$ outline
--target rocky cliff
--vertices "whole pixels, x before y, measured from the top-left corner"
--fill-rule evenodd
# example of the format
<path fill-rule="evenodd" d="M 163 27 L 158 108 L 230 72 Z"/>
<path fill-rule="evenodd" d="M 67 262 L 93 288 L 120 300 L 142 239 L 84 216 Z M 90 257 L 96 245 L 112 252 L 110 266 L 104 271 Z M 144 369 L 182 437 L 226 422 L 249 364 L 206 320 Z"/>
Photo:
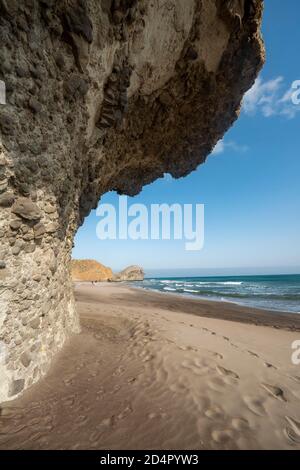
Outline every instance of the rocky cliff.
<path fill-rule="evenodd" d="M 0 366 L 0 401 L 13 398 L 45 374 L 55 353 L 61 348 L 68 336 L 80 330 L 75 310 L 69 269 L 75 231 L 106 191 L 114 190 L 129 195 L 137 194 L 143 186 L 167 172 L 177 178 L 188 174 L 204 161 L 216 143 L 237 118 L 243 94 L 251 87 L 263 62 L 264 55 L 260 32 L 263 0 L 0 0 L 0 79 L 6 83 L 6 105 L 0 105 L 0 336 L 2 351 Z"/>
<path fill-rule="evenodd" d="M 111 269 L 94 260 L 71 260 L 71 272 L 73 281 L 82 281 L 99 282 L 111 280 L 113 276 L 113 273 Z"/>
<path fill-rule="evenodd" d="M 115 282 L 128 281 L 143 281 L 144 279 L 144 272 L 142 268 L 138 266 L 129 266 L 120 272 L 114 275 L 111 279 L 111 281 Z"/>

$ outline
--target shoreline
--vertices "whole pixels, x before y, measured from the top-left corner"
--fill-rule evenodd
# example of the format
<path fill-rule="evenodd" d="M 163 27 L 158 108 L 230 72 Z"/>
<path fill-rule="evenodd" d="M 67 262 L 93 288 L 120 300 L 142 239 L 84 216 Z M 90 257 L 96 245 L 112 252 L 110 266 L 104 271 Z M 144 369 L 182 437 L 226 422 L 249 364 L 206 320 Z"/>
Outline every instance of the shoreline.
<path fill-rule="evenodd" d="M 243 303 L 242 301 L 231 299 L 229 300 L 225 298 L 211 298 L 194 293 L 190 292 L 178 292 L 174 289 L 166 290 L 160 290 L 146 286 L 140 285 L 136 285 L 135 282 L 129 281 L 121 281 L 116 283 L 116 284 L 121 286 L 124 285 L 132 289 L 137 289 L 146 292 L 161 294 L 174 295 L 180 298 L 184 298 L 188 300 L 195 300 L 201 302 L 214 302 L 217 304 L 226 304 L 235 305 L 241 309 L 252 310 L 257 312 L 261 311 L 263 315 L 266 311 L 268 314 L 272 313 L 276 315 L 299 315 L 300 318 L 300 310 L 296 312 L 292 310 L 286 310 L 278 308 L 274 308 L 257 306 Z M 74 285 L 87 285 L 92 284 L 92 281 L 87 281 L 73 280 Z M 93 285 L 108 285 L 113 284 L 116 282 L 110 281 L 98 281 Z M 299 322 L 296 320 L 297 326 Z M 148 278 L 145 278 L 146 281 Z"/>
<path fill-rule="evenodd" d="M 166 296 L 117 283 L 100 283 L 94 286 L 89 283 L 81 283 L 74 286 L 76 302 L 82 331 L 71 338 L 57 355 L 47 375 L 17 399 L 0 405 L 0 449 L 70 449 L 113 450 L 118 449 L 205 450 L 250 449 L 300 449 L 300 424 L 299 401 L 300 368 L 292 363 L 292 344 L 300 338 L 297 315 L 277 315 L 225 303 L 187 299 L 180 296 Z"/>
<path fill-rule="evenodd" d="M 266 311 L 270 313 L 275 312 L 273 313 L 285 314 L 300 315 L 300 311 L 298 312 L 294 312 L 286 310 L 273 309 L 253 306 L 242 304 L 237 301 L 220 299 L 214 298 L 209 298 L 198 295 L 192 293 L 184 292 L 186 293 L 181 293 L 169 291 L 161 291 L 153 289 L 147 287 L 137 286 L 132 287 L 129 283 L 127 283 L 128 287 L 140 289 L 147 291 L 164 294 L 171 295 L 176 295 L 180 297 L 184 297 L 188 299 L 192 299 L 196 300 L 212 302 L 221 303 L 227 303 L 239 306 L 239 307 L 252 309 L 265 312 Z"/>
<path fill-rule="evenodd" d="M 174 297 L 178 302 L 180 307 L 186 313 L 190 313 L 204 317 L 208 317 L 243 323 L 254 324 L 258 326 L 266 326 L 276 328 L 280 328 L 300 332 L 300 315 L 297 313 L 271 310 L 245 306 L 240 304 L 228 301 L 199 298 L 195 296 L 178 294 L 171 292 L 161 292 L 141 287 L 131 286 L 127 283 L 126 287 L 130 289 L 140 291 L 159 296 Z M 198 307 L 201 312 L 197 312 L 197 302 Z M 169 305 L 167 301 L 166 307 Z M 192 304 L 188 305 L 189 301 Z M 187 302 L 186 306 L 183 305 Z M 148 300 L 153 300 L 149 298 Z"/>
<path fill-rule="evenodd" d="M 189 295 L 180 294 L 173 292 L 162 292 L 138 286 L 133 286 L 129 281 L 117 282 L 119 283 L 105 282 L 98 282 L 92 287 L 100 287 L 115 286 L 121 289 L 128 289 L 140 294 L 145 293 L 144 297 L 150 305 L 154 307 L 159 304 L 161 299 L 163 307 L 172 310 L 177 311 L 172 301 L 176 300 L 178 306 L 177 310 L 185 313 L 192 314 L 206 318 L 212 318 L 235 322 L 250 324 L 254 324 L 258 326 L 264 326 L 300 332 L 300 314 L 296 313 L 251 307 L 228 301 L 207 299 Z M 93 284 L 88 281 L 74 282 L 74 286 L 90 286 Z M 142 299 L 136 299 L 138 302 Z"/>

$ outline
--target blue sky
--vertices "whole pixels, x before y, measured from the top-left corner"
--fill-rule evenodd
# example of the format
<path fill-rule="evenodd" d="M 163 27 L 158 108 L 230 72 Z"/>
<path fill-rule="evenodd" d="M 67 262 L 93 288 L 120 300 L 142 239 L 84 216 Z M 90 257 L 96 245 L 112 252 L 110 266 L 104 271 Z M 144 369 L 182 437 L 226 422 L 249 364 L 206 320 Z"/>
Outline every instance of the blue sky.
<path fill-rule="evenodd" d="M 288 0 L 288 8 L 282 8 L 281 0 L 265 0 L 263 32 L 267 53 L 267 62 L 255 86 L 245 99 L 245 104 L 240 118 L 228 132 L 207 161 L 188 177 L 178 180 L 167 177 L 145 187 L 138 196 L 128 199 L 129 204 L 140 203 L 148 205 L 152 203 L 205 203 L 205 242 L 202 251 L 185 251 L 184 241 L 138 240 L 97 240 L 96 226 L 99 219 L 94 210 L 77 233 L 73 254 L 74 258 L 93 258 L 117 270 L 131 264 L 140 264 L 151 275 L 162 274 L 167 270 L 174 274 L 231 274 L 300 272 L 300 160 L 299 156 L 300 134 L 300 105 L 296 106 L 291 102 L 290 93 L 292 83 L 300 78 L 299 54 L 300 34 L 299 22 L 300 10 L 300 0 Z M 118 196 L 112 192 L 101 198 L 101 203 L 118 204 Z"/>

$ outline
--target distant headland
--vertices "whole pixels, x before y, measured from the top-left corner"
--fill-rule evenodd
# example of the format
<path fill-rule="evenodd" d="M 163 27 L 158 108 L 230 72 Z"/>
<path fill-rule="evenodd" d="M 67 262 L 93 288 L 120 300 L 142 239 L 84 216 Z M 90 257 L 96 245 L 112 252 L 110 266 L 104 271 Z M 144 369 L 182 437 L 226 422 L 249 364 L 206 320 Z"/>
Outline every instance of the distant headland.
<path fill-rule="evenodd" d="M 139 266 L 130 266 L 126 268 L 118 273 L 113 273 L 112 269 L 94 260 L 86 259 L 88 260 L 72 260 L 71 268 L 71 272 L 73 281 L 88 282 L 111 282 L 134 281 L 140 281 L 144 280 L 144 270 Z"/>

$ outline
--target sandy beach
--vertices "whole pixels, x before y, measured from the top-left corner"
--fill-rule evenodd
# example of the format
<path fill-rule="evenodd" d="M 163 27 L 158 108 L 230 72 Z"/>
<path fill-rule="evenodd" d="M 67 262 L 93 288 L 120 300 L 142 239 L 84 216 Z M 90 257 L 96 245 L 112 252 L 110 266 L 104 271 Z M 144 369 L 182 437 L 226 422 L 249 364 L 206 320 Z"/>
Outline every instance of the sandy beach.
<path fill-rule="evenodd" d="M 0 424 L 0 449 L 300 449 L 300 366 L 293 365 L 291 343 L 300 339 L 300 315 L 274 313 L 245 308 L 233 304 L 204 301 L 134 289 L 125 285 L 101 283 L 95 286 L 82 284 L 75 285 L 75 292 L 82 330 L 79 335 L 75 335 L 58 355 L 47 376 L 24 393 L 21 398 L 1 405 Z"/>

